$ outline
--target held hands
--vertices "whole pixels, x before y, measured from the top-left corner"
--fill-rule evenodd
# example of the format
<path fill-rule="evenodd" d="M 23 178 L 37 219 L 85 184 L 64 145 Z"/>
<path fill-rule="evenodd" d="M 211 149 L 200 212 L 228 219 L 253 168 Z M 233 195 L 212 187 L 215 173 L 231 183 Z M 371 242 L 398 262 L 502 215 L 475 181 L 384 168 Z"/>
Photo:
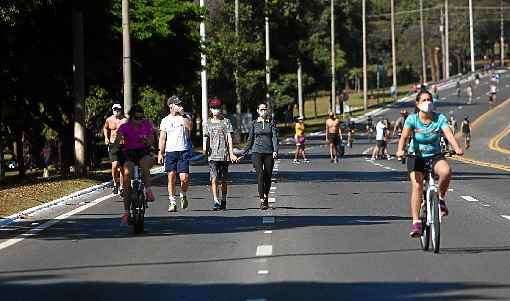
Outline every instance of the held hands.
<path fill-rule="evenodd" d="M 235 156 L 236 158 L 234 162 L 234 163 L 238 163 L 245 157 L 243 155 L 238 157 L 237 158 L 234 154 L 234 158 Z"/>
<path fill-rule="evenodd" d="M 235 154 L 231 154 L 230 157 L 231 162 L 233 163 L 237 163 L 238 158 Z"/>

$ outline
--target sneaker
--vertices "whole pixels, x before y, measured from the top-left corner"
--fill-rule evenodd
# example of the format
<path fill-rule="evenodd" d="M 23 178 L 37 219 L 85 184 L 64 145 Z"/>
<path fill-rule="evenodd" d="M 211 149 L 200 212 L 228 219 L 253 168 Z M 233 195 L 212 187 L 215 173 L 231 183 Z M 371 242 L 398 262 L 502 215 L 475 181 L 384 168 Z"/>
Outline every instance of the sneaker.
<path fill-rule="evenodd" d="M 336 157 L 334 160 L 335 165 L 336 164 L 338 163 L 338 159 Z"/>
<path fill-rule="evenodd" d="M 263 210 L 267 210 L 269 208 L 268 203 L 267 201 L 264 201 L 260 203 L 260 209 Z"/>
<path fill-rule="evenodd" d="M 412 223 L 411 228 L 410 237 L 415 238 L 421 237 L 422 233 L 422 223 L 420 222 L 415 222 L 417 223 Z"/>
<path fill-rule="evenodd" d="M 445 201 L 440 199 L 439 202 L 439 207 L 441 215 L 442 216 L 447 216 L 449 212 L 448 213 L 448 209 L 445 203 Z"/>
<path fill-rule="evenodd" d="M 121 217 L 121 225 L 128 225 L 129 223 L 129 213 L 125 212 Z"/>
<path fill-rule="evenodd" d="M 294 164 L 299 164 L 301 163 L 297 160 L 295 159 L 291 162 Z"/>
<path fill-rule="evenodd" d="M 168 209 L 168 212 L 177 212 L 177 206 L 176 202 L 170 202 Z"/>
<path fill-rule="evenodd" d="M 226 200 L 222 200 L 220 204 L 220 209 L 222 210 L 226 210 Z"/>
<path fill-rule="evenodd" d="M 181 207 L 182 209 L 186 209 L 188 206 L 188 201 L 187 196 L 183 195 L 180 196 L 180 201 Z"/>
<path fill-rule="evenodd" d="M 112 194 L 117 195 L 119 193 L 119 189 L 118 186 L 113 186 Z"/>
<path fill-rule="evenodd" d="M 387 159 L 388 160 L 392 160 L 394 158 L 392 156 L 388 156 Z"/>
<path fill-rule="evenodd" d="M 151 191 L 150 189 L 146 191 L 146 198 L 147 202 L 154 202 L 155 200 L 154 193 L 153 195 L 152 189 Z"/>
<path fill-rule="evenodd" d="M 221 205 L 218 201 L 214 201 L 212 209 L 213 211 L 217 211 L 221 210 Z"/>
<path fill-rule="evenodd" d="M 368 160 L 373 161 L 377 160 L 376 159 L 375 157 L 372 157 Z"/>
<path fill-rule="evenodd" d="M 307 159 L 304 159 L 304 163 L 310 163 L 311 161 Z"/>
<path fill-rule="evenodd" d="M 120 197 L 124 197 L 124 189 L 121 188 L 119 191 L 119 193 Z"/>

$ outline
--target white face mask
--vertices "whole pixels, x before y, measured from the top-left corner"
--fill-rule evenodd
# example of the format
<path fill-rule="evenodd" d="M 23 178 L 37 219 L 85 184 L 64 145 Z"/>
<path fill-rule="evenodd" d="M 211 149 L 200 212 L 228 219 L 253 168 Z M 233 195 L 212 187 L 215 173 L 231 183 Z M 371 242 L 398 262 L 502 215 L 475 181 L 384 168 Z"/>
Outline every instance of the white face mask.
<path fill-rule="evenodd" d="M 419 110 L 425 113 L 429 113 L 433 111 L 434 110 L 434 106 L 432 102 L 430 101 L 426 101 L 421 103 L 418 105 Z"/>
<path fill-rule="evenodd" d="M 220 113 L 221 112 L 220 109 L 211 109 L 211 112 L 213 116 L 218 116 Z"/>

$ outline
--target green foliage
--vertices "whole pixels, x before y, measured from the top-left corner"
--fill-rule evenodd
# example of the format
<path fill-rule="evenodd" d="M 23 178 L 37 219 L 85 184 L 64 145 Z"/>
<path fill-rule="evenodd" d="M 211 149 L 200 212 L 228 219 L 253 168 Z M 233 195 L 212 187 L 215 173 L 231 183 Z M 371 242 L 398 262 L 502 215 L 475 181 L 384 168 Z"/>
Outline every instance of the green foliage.
<path fill-rule="evenodd" d="M 138 103 L 140 105 L 144 108 L 146 118 L 150 120 L 157 126 L 165 115 L 165 95 L 154 89 L 149 86 L 145 86 L 140 88 L 139 93 L 140 97 Z"/>

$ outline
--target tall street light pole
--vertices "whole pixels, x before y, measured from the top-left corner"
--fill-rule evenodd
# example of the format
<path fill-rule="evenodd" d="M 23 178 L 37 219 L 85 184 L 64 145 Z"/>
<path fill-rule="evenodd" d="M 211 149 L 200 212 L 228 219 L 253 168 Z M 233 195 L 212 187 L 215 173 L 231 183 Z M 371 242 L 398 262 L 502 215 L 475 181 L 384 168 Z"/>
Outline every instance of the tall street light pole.
<path fill-rule="evenodd" d="M 420 28 L 421 44 L 421 48 L 422 68 L 422 83 L 423 83 L 427 82 L 426 63 L 425 50 L 424 33 L 423 12 L 423 0 L 420 0 L 419 4 L 420 6 Z"/>
<path fill-rule="evenodd" d="M 239 57 L 240 53 L 235 53 L 235 69 L 234 71 L 236 95 L 236 126 L 237 130 L 234 136 L 237 143 L 239 143 L 241 139 L 241 131 L 242 121 L 241 117 L 242 111 L 241 95 L 239 83 Z M 235 30 L 236 46 L 238 52 L 239 50 L 240 41 L 239 32 L 239 0 L 235 0 Z"/>
<path fill-rule="evenodd" d="M 207 65 L 206 57 L 204 51 L 206 37 L 205 24 L 205 16 L 202 16 L 202 19 L 200 25 L 201 50 L 201 69 L 202 67 L 201 74 L 201 105 L 202 109 L 201 114 L 202 127 L 207 120 L 208 116 L 208 109 L 207 100 L 208 96 L 207 91 L 207 80 L 206 63 Z M 205 154 L 206 148 L 206 138 L 202 129 L 203 142 L 202 147 Z M 203 9 L 205 5 L 204 0 L 200 0 L 200 7 Z"/>
<path fill-rule="evenodd" d="M 392 49 L 392 65 L 393 73 L 392 71 L 393 77 L 393 86 L 395 90 L 395 97 L 397 94 L 397 90 L 398 92 L 397 85 L 397 79 L 396 58 L 396 51 L 395 30 L 395 15 L 394 0 L 390 0 L 391 12 L 391 29 Z"/>
<path fill-rule="evenodd" d="M 302 66 L 301 61 L 298 57 L 297 65 L 298 64 L 297 76 L 298 78 L 298 102 L 299 112 L 299 116 L 304 116 L 303 101 L 302 81 Z"/>
<path fill-rule="evenodd" d="M 270 47 L 269 16 L 268 4 L 267 0 L 265 0 L 265 6 L 266 4 L 265 11 L 265 43 L 266 49 L 265 53 L 266 67 L 265 65 L 266 71 L 266 100 L 267 104 L 270 108 L 272 113 L 270 114 L 274 114 L 274 110 L 272 102 L 270 98 L 269 89 L 270 84 L 271 82 L 271 78 L 269 62 L 270 60 Z"/>
<path fill-rule="evenodd" d="M 331 112 L 336 112 L 336 88 L 335 81 L 336 83 L 335 74 L 335 59 L 335 29 L 334 6 L 334 0 L 331 0 L 331 19 L 330 23 L 331 28 L 330 29 L 331 51 L 331 105 Z"/>
<path fill-rule="evenodd" d="M 73 70 L 74 122 L 74 141 L 75 163 L 75 169 L 77 173 L 82 174 L 86 171 L 85 166 L 86 162 L 85 119 L 84 108 L 85 86 L 84 61 L 83 14 L 81 10 L 77 9 L 73 9 L 72 15 L 73 27 Z"/>
<path fill-rule="evenodd" d="M 449 52 L 449 17 L 448 0 L 445 0 L 444 7 L 445 5 L 445 17 L 444 21 L 445 23 L 444 27 L 445 37 L 445 79 L 447 79 L 450 77 L 450 73 Z"/>
<path fill-rule="evenodd" d="M 364 108 L 365 114 L 368 108 L 368 93 L 367 72 L 367 65 L 366 32 L 366 0 L 362 0 L 362 20 L 363 42 L 363 90 Z"/>
<path fill-rule="evenodd" d="M 127 114 L 132 106 L 132 91 L 131 68 L 131 58 L 130 43 L 129 20 L 129 0 L 122 0 L 122 20 L 123 42 L 123 73 L 124 83 L 123 87 L 124 105 L 124 109 Z"/>
<path fill-rule="evenodd" d="M 474 38 L 473 19 L 473 9 L 472 0 L 469 0 L 469 9 L 470 29 L 470 46 L 471 66 L 471 72 L 474 73 L 475 71 L 475 61 Z"/>
<path fill-rule="evenodd" d="M 504 21 L 503 4 L 503 0 L 501 0 L 500 5 L 500 48 L 500 52 L 501 66 L 504 66 L 505 52 L 505 48 L 504 41 L 505 43 L 504 36 Z"/>

